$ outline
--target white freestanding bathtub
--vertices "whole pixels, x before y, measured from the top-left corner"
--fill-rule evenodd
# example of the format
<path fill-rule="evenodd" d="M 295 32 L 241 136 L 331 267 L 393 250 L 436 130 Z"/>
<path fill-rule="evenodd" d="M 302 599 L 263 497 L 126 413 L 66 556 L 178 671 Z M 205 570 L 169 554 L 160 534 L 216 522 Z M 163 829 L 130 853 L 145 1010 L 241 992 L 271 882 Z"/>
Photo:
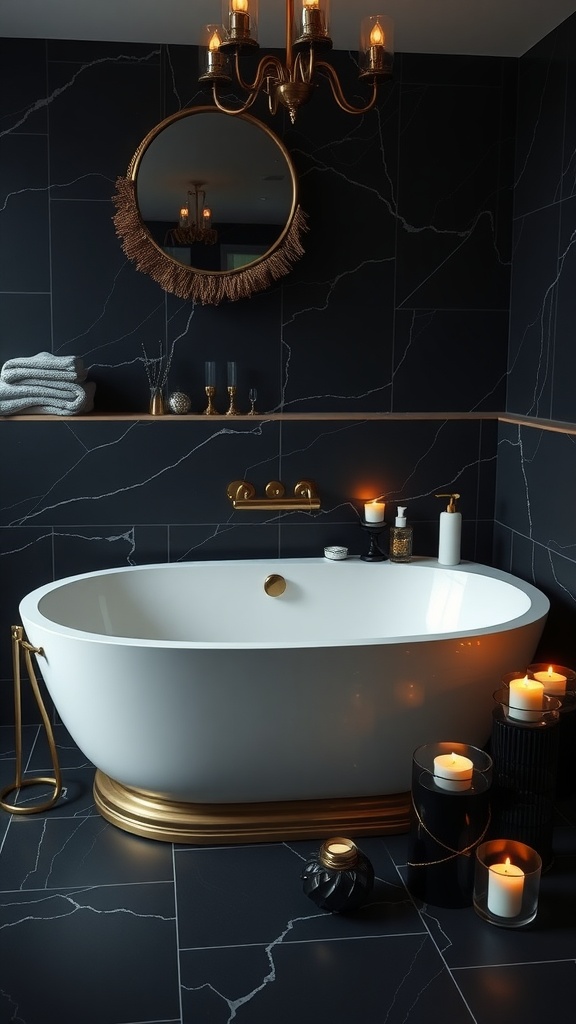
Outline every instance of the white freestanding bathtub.
<path fill-rule="evenodd" d="M 496 569 L 469 563 L 446 569 L 432 559 L 416 559 L 408 564 L 368 563 L 354 557 L 340 562 L 311 558 L 196 562 L 127 567 L 61 579 L 27 594 L 19 608 L 29 642 L 42 650 L 36 660 L 61 719 L 82 751 L 96 765 L 95 798 L 104 817 L 129 831 L 166 840 L 203 843 L 334 834 L 345 828 L 358 834 L 405 830 L 413 750 L 423 743 L 448 740 L 483 746 L 490 736 L 493 695 L 505 673 L 524 669 L 533 657 L 549 610 L 549 600 L 532 585 Z M 282 596 L 268 596 L 263 585 L 271 572 L 287 581 Z"/>

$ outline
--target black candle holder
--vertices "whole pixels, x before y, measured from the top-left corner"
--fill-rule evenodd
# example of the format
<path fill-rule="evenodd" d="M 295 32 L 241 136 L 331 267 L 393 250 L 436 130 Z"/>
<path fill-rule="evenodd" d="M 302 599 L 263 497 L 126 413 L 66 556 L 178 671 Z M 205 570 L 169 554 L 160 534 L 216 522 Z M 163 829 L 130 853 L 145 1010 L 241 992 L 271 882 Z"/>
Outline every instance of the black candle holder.
<path fill-rule="evenodd" d="M 492 813 L 491 836 L 517 840 L 533 848 L 541 856 L 543 869 L 549 868 L 553 859 L 554 799 L 556 790 L 559 751 L 560 699 L 544 694 L 541 712 L 529 712 L 535 716 L 531 721 L 518 719 L 518 709 L 513 706 L 509 688 L 505 686 L 494 694 L 496 705 L 493 714 L 491 753 L 493 760 Z"/>
<path fill-rule="evenodd" d="M 535 663 L 528 666 L 526 673 L 528 677 L 541 679 L 544 683 L 545 692 L 552 696 L 556 696 L 560 701 L 559 746 L 556 795 L 561 798 L 570 796 L 576 792 L 576 777 L 573 769 L 574 751 L 576 747 L 576 674 L 571 667 L 548 663 Z M 549 670 L 563 675 L 566 680 L 566 687 L 564 692 L 556 692 L 552 689 L 547 688 L 546 674 Z"/>
<path fill-rule="evenodd" d="M 372 523 L 361 519 L 360 524 L 361 528 L 367 531 L 370 535 L 370 544 L 368 552 L 360 556 L 361 560 L 372 562 L 380 562 L 388 559 L 388 555 L 383 551 L 379 544 L 378 539 L 383 532 L 388 527 L 385 522 Z"/>
<path fill-rule="evenodd" d="M 318 907 L 333 913 L 346 913 L 358 909 L 371 893 L 374 881 L 374 872 L 371 862 L 350 838 L 335 837 L 325 841 L 317 854 L 308 860 L 301 876 L 303 883 L 303 891 Z"/>
<path fill-rule="evenodd" d="M 486 837 L 490 823 L 490 794 L 492 759 L 484 750 L 459 742 L 437 742 L 423 745 L 414 751 L 412 766 L 412 800 L 407 882 L 408 888 L 415 897 L 433 905 L 450 908 L 472 906 L 474 879 L 474 851 Z M 435 774 L 435 756 L 459 755 L 468 759 L 473 767 L 468 782 L 451 782 Z"/>

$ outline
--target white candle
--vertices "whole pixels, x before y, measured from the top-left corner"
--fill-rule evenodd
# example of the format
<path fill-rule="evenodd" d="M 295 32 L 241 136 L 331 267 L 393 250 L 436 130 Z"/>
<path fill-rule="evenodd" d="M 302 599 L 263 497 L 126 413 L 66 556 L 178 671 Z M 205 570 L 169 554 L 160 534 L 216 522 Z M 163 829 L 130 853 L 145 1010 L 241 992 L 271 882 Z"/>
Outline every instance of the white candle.
<path fill-rule="evenodd" d="M 511 680 L 509 686 L 509 717 L 517 720 L 528 721 L 538 721 L 542 716 L 544 689 L 543 683 L 533 679 L 525 678 Z"/>
<path fill-rule="evenodd" d="M 490 912 L 498 916 L 508 918 L 517 916 L 521 910 L 525 875 L 522 869 L 510 863 L 510 858 L 506 858 L 505 863 L 498 863 L 490 866 L 488 872 L 488 884 L 487 907 Z"/>
<path fill-rule="evenodd" d="M 374 500 L 364 504 L 364 513 L 366 522 L 383 522 L 385 513 L 385 502 Z"/>
<path fill-rule="evenodd" d="M 349 853 L 351 848 L 349 844 L 337 843 L 328 843 L 328 849 L 331 854 L 340 854 Z"/>
<path fill-rule="evenodd" d="M 437 786 L 443 789 L 451 791 L 461 791 L 470 789 L 472 784 L 473 762 L 467 757 L 454 753 L 438 755 L 434 759 L 434 780 Z"/>
<path fill-rule="evenodd" d="M 567 677 L 560 673 L 555 672 L 551 665 L 547 671 L 534 672 L 534 679 L 542 683 L 544 687 L 544 693 L 558 697 L 565 696 L 567 681 Z"/>

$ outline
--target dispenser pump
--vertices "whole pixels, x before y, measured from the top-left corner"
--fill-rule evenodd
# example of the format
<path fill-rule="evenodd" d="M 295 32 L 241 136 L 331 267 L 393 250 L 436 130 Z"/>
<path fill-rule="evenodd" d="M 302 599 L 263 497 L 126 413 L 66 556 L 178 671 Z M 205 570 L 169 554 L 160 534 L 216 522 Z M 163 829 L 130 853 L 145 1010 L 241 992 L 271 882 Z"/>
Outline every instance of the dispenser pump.
<path fill-rule="evenodd" d="M 462 514 L 456 510 L 456 502 L 460 497 L 458 493 L 435 494 L 436 498 L 448 498 L 449 500 L 446 510 L 440 513 L 439 530 L 438 562 L 442 565 L 458 565 L 461 559 L 461 538 Z"/>
<path fill-rule="evenodd" d="M 406 507 L 399 506 L 397 509 L 397 515 L 395 519 L 395 527 L 406 527 L 407 523 L 406 514 Z"/>
<path fill-rule="evenodd" d="M 436 494 L 435 497 L 440 498 L 448 498 L 450 499 L 445 512 L 452 513 L 457 513 L 456 501 L 460 499 L 460 494 L 456 493 L 443 493 L 441 494 Z"/>

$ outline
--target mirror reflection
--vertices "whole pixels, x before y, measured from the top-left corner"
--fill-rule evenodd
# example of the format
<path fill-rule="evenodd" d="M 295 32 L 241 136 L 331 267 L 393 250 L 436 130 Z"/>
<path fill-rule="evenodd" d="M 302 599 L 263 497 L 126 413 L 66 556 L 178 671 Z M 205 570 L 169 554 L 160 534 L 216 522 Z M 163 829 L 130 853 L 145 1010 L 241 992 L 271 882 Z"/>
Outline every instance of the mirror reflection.
<path fill-rule="evenodd" d="M 296 177 L 290 157 L 280 140 L 264 125 L 249 115 L 229 116 L 213 108 L 203 107 L 179 112 L 157 126 L 144 141 L 134 159 L 132 173 L 138 210 L 150 238 L 168 257 L 179 265 L 203 272 L 231 273 L 260 260 L 279 244 L 289 227 L 296 208 Z"/>

